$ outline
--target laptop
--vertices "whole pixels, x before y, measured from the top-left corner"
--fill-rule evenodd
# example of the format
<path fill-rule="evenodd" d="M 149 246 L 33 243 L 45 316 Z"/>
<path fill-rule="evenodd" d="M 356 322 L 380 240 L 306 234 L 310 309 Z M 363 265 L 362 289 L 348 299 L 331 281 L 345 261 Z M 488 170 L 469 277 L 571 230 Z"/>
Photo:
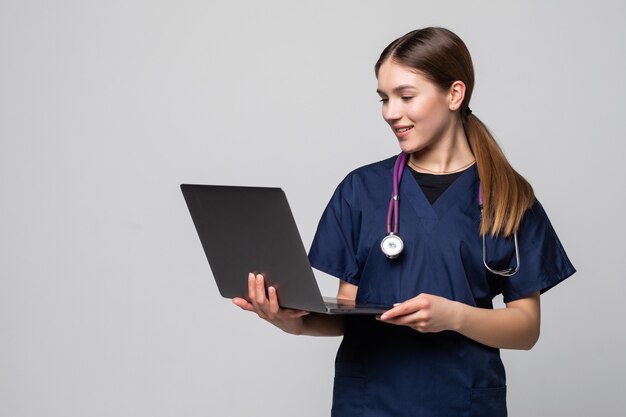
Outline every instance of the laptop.
<path fill-rule="evenodd" d="M 181 189 L 220 293 L 224 298 L 247 297 L 247 288 L 248 273 L 263 274 L 266 286 L 275 286 L 281 307 L 330 314 L 379 314 L 392 308 L 384 305 L 358 305 L 352 301 L 322 296 L 320 291 L 285 194 L 281 188 L 181 184 Z"/>

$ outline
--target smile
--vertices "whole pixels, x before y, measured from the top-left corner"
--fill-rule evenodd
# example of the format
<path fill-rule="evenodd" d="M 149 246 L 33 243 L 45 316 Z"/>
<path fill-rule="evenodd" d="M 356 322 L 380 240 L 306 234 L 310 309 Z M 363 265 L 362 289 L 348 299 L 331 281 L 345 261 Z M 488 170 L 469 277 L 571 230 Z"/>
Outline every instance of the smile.
<path fill-rule="evenodd" d="M 412 130 L 414 126 L 412 125 L 410 126 L 405 126 L 394 128 L 393 129 L 394 132 L 398 138 L 398 139 L 402 138 L 407 135 Z"/>

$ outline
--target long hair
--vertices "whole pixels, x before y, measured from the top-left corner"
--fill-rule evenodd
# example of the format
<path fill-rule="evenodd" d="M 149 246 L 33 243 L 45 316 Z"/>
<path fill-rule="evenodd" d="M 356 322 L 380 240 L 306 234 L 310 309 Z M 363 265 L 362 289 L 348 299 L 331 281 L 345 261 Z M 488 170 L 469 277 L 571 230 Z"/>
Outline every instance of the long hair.
<path fill-rule="evenodd" d="M 483 215 L 480 231 L 482 235 L 489 233 L 495 236 L 502 234 L 507 238 L 518 230 L 523 215 L 532 205 L 535 199 L 532 187 L 523 177 L 514 170 L 485 124 L 468 109 L 474 85 L 474 74 L 472 60 L 466 45 L 457 35 L 447 29 L 435 27 L 430 27 L 410 32 L 395 40 L 384 49 L 374 68 L 377 78 L 381 64 L 390 59 L 399 64 L 410 68 L 426 77 L 443 91 L 447 91 L 455 81 L 462 81 L 467 88 L 459 112 L 468 141 L 475 158 L 483 191 Z"/>

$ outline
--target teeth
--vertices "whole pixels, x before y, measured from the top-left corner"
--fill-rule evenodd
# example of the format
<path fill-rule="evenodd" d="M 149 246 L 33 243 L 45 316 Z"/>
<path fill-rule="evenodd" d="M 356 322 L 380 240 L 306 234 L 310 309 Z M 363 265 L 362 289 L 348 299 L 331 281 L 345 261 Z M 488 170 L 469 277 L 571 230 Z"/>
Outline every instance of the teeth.
<path fill-rule="evenodd" d="M 405 132 L 411 129 L 411 127 L 404 127 L 406 128 L 401 128 L 395 130 L 400 133 Z"/>

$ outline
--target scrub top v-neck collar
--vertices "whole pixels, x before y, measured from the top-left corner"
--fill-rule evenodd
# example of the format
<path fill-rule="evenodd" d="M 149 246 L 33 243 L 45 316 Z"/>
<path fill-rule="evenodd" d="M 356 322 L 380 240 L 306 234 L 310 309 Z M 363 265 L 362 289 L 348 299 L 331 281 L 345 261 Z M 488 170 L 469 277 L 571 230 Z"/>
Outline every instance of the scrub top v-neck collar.
<path fill-rule="evenodd" d="M 405 166 L 402 180 L 400 186 L 400 204 L 407 202 L 412 206 L 426 231 L 430 231 L 445 214 L 449 210 L 453 207 L 460 204 L 467 204 L 466 193 L 473 193 L 469 200 L 478 206 L 478 199 L 477 184 L 479 180 L 476 163 L 463 172 L 437 199 L 432 205 L 429 201 L 419 185 L 414 179 L 409 168 Z"/>

